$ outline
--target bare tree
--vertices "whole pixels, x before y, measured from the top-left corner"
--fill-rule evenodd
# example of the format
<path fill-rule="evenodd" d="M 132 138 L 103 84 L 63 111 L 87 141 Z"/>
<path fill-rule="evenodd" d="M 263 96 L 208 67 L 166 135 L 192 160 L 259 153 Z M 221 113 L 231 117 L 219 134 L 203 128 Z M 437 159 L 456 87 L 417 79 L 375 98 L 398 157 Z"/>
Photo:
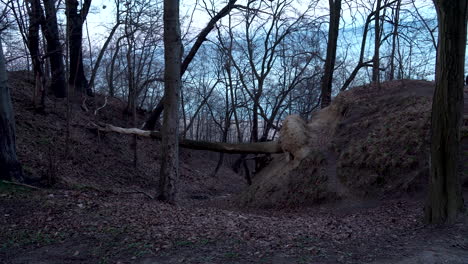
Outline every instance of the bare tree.
<path fill-rule="evenodd" d="M 446 222 L 451 223 L 455 222 L 457 215 L 462 211 L 464 206 L 461 186 L 460 175 L 458 169 L 460 153 L 460 130 L 462 118 L 463 104 L 464 62 L 467 36 L 468 0 L 455 1 L 447 0 L 434 0 L 438 16 L 439 31 L 436 73 L 436 85 L 432 107 L 431 142 L 431 171 L 429 187 L 429 199 L 425 210 L 427 222 L 436 224 Z"/>
<path fill-rule="evenodd" d="M 51 71 L 51 81 L 50 88 L 54 93 L 56 97 L 61 98 L 66 97 L 67 93 L 67 89 L 65 81 L 65 67 L 63 59 L 62 47 L 59 39 L 60 39 L 57 21 L 57 14 L 54 2 L 53 0 L 43 0 L 45 13 L 45 21 L 42 27 L 43 33 L 47 41 L 47 53 L 46 57 L 49 58 Z"/>
<path fill-rule="evenodd" d="M 395 60 L 397 44 L 398 30 L 399 29 L 400 17 L 401 0 L 398 0 L 396 4 L 395 10 L 394 8 L 393 10 L 394 16 L 393 23 L 392 44 L 390 58 L 390 67 L 389 80 L 394 80 L 395 76 Z"/>
<path fill-rule="evenodd" d="M 327 107 L 331 101 L 332 83 L 336 57 L 337 44 L 339 31 L 339 26 L 341 6 L 341 0 L 329 0 L 330 14 L 330 18 L 328 34 L 327 53 L 326 57 L 324 73 L 322 78 L 321 91 L 321 108 Z"/>
<path fill-rule="evenodd" d="M 115 24 L 112 28 L 110 33 L 101 49 L 97 59 L 91 73 L 91 75 L 89 83 L 89 87 L 93 87 L 98 70 L 103 57 L 104 57 L 104 54 L 108 47 L 114 35 L 121 24 L 122 23 L 120 17 L 121 13 L 120 8 L 120 0 L 115 0 L 116 9 L 116 22 Z"/>
<path fill-rule="evenodd" d="M 28 49 L 29 49 L 33 66 L 33 70 L 35 81 L 35 86 L 33 99 L 34 107 L 37 107 L 37 96 L 41 97 L 40 98 L 39 105 L 40 109 L 45 107 L 44 103 L 45 97 L 44 80 L 45 80 L 43 72 L 42 65 L 40 50 L 40 39 L 39 34 L 40 26 L 43 22 L 44 18 L 43 12 L 41 4 L 39 0 L 30 0 L 30 6 L 28 11 L 29 15 L 29 27 L 27 41 Z"/>
<path fill-rule="evenodd" d="M 80 10 L 77 9 L 79 5 L 78 0 L 66 0 L 67 29 L 69 33 L 69 47 L 70 61 L 69 84 L 75 91 L 77 96 L 82 96 L 83 94 L 92 95 L 92 91 L 90 88 L 84 72 L 82 45 L 83 25 L 88 14 L 91 3 L 91 0 L 84 0 L 83 4 Z"/>
<path fill-rule="evenodd" d="M 184 74 L 188 67 L 191 62 L 200 48 L 204 41 L 206 41 L 208 35 L 212 30 L 215 26 L 217 22 L 230 13 L 230 12 L 235 6 L 236 0 L 229 0 L 228 4 L 212 17 L 206 26 L 198 35 L 196 40 L 194 44 L 191 48 L 188 54 L 181 64 L 181 76 Z M 143 126 L 144 129 L 150 130 L 154 130 L 156 124 L 160 118 L 160 116 L 164 109 L 164 99 L 163 97 L 156 107 L 152 110 L 151 114 L 148 118 Z"/>
<path fill-rule="evenodd" d="M 380 6 L 379 8 L 372 11 L 368 14 L 364 24 L 363 31 L 363 37 L 362 37 L 360 53 L 357 65 L 353 70 L 340 89 L 340 91 L 346 90 L 353 81 L 357 75 L 360 69 L 364 67 L 372 67 L 377 64 L 375 63 L 377 58 L 375 55 L 375 49 L 374 52 L 374 58 L 371 60 L 365 60 L 365 52 L 369 27 L 374 18 L 374 22 L 379 16 L 381 10 L 388 7 L 392 5 L 396 1 L 393 1 Z M 382 1 L 378 0 L 376 1 Z M 379 43 L 380 46 L 380 40 Z"/>
<path fill-rule="evenodd" d="M 372 78 L 372 82 L 376 84 L 380 84 L 380 55 L 381 33 L 381 17 L 380 12 L 381 10 L 382 0 L 376 0 L 376 5 L 374 19 L 374 53 L 373 57 Z"/>
<path fill-rule="evenodd" d="M 162 155 L 160 177 L 159 200 L 175 203 L 177 192 L 177 184 L 179 176 L 179 164 L 178 127 L 179 115 L 178 111 L 181 82 L 181 51 L 182 49 L 179 16 L 179 0 L 164 0 L 164 36 L 165 58 L 165 77 L 164 115 L 162 131 Z"/>

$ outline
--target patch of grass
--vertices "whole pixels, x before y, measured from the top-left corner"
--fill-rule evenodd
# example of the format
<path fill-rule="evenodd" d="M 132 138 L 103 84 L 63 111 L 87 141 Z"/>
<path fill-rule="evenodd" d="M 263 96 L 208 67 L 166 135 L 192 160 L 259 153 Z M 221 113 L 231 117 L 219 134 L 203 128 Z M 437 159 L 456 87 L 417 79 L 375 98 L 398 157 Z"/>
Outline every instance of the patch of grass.
<path fill-rule="evenodd" d="M 38 144 L 43 145 L 50 145 L 52 143 L 50 139 L 48 138 L 39 138 L 37 141 Z"/>
<path fill-rule="evenodd" d="M 121 227 L 113 227 L 112 226 L 104 228 L 102 232 L 110 235 L 115 236 L 122 234 L 125 232 L 125 228 Z"/>
<path fill-rule="evenodd" d="M 178 240 L 180 241 L 175 241 L 174 244 L 175 246 L 179 246 L 183 247 L 192 246 L 195 244 L 194 242 L 190 241 Z"/>
<path fill-rule="evenodd" d="M 126 245 L 125 249 L 131 251 L 132 253 L 135 257 L 139 257 L 144 255 L 151 254 L 153 253 L 152 249 L 154 246 L 154 245 L 150 243 L 140 242 L 134 242 Z"/>
<path fill-rule="evenodd" d="M 179 247 L 188 247 L 193 248 L 200 247 L 213 243 L 213 241 L 208 239 L 201 239 L 199 240 L 194 241 L 182 240 L 176 240 L 172 242 L 174 246 Z"/>
<path fill-rule="evenodd" d="M 103 256 L 105 257 L 101 257 L 99 261 L 99 264 L 105 264 L 109 263 L 109 257 L 107 256 Z"/>
<path fill-rule="evenodd" d="M 234 259 L 239 258 L 239 253 L 235 252 L 231 252 L 233 251 L 229 252 L 225 252 L 224 257 L 231 259 Z"/>
<path fill-rule="evenodd" d="M 59 241 L 64 237 L 60 234 L 52 234 L 46 233 L 41 231 L 33 232 L 29 230 L 18 230 L 10 233 L 1 235 L 4 238 L 0 247 L 3 250 L 14 247 L 21 247 L 33 244 L 42 246 L 51 244 L 55 243 Z"/>
<path fill-rule="evenodd" d="M 304 256 L 299 256 L 297 260 L 297 263 L 301 263 L 300 264 L 304 263 L 304 264 L 308 263 L 312 263 L 310 257 Z"/>

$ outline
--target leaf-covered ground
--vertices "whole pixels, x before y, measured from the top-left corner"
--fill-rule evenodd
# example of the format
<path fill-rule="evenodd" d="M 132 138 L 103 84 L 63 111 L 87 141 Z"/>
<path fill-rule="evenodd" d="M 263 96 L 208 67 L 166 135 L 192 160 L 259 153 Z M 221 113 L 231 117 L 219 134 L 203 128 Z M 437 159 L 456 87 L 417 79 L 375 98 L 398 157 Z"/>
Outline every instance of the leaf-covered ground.
<path fill-rule="evenodd" d="M 468 263 L 468 223 L 466 217 L 452 227 L 431 227 L 423 225 L 421 197 L 409 197 L 387 201 L 357 201 L 291 210 L 228 210 L 227 205 L 215 206 L 207 201 L 183 202 L 177 207 L 134 195 L 110 194 L 92 191 L 72 190 L 29 190 L 25 188 L 3 185 L 0 200 L 0 236 L 2 240 L 0 259 L 4 263 L 307 263 L 365 263 L 387 259 L 395 261 L 405 257 L 413 257 L 423 250 L 446 252 L 440 259 L 456 256 L 460 261 L 451 263 Z"/>

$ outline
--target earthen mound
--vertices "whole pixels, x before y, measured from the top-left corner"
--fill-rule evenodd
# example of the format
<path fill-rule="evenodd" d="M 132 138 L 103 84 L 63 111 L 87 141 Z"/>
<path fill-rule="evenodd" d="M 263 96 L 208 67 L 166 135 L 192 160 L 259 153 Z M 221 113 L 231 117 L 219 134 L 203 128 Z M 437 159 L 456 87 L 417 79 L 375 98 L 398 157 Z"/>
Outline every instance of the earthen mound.
<path fill-rule="evenodd" d="M 434 83 L 425 81 L 402 80 L 383 83 L 380 87 L 364 86 L 340 93 L 329 107 L 321 110 L 307 124 L 310 151 L 308 155 L 300 160 L 288 161 L 284 155 L 278 155 L 270 165 L 256 175 L 252 185 L 240 195 L 238 201 L 242 206 L 269 207 L 302 206 L 316 203 L 325 200 L 355 198 L 366 196 L 381 196 L 420 191 L 427 181 L 428 173 L 430 115 Z"/>

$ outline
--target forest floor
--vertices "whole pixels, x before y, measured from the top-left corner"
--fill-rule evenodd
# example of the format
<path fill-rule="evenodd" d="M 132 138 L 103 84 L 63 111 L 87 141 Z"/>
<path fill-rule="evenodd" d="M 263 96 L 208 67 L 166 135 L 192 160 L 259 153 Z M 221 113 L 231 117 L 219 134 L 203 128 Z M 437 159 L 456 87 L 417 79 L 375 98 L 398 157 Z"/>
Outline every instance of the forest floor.
<path fill-rule="evenodd" d="M 464 215 L 452 226 L 431 226 L 423 223 L 424 193 L 416 193 L 376 199 L 369 198 L 335 201 L 308 207 L 283 209 L 240 208 L 233 202 L 234 198 L 246 185 L 242 176 L 234 173 L 227 164 L 215 177 L 210 176 L 217 163 L 217 156 L 203 151 L 181 150 L 181 187 L 179 205 L 164 204 L 148 196 L 154 197 L 157 189 L 159 144 L 146 139 L 138 139 L 139 159 L 137 168 L 132 167 L 131 137 L 109 134 L 97 136 L 86 124 L 98 117 L 83 112 L 78 105 L 74 108 L 68 154 L 64 152 L 66 146 L 65 135 L 66 118 L 62 102 L 49 102 L 45 113 L 37 113 L 30 108 L 29 83 L 14 83 L 13 98 L 16 114 L 19 156 L 29 177 L 41 180 L 42 185 L 37 189 L 0 182 L 0 263 L 186 263 L 420 263 L 468 263 L 468 215 Z M 111 100 L 98 120 L 128 127 L 129 122 L 122 113 L 123 103 Z M 96 98 L 96 105 L 102 105 L 104 98 Z M 465 201 L 468 201 L 468 190 L 465 189 Z M 53 183 L 52 187 L 45 187 L 44 183 Z"/>

